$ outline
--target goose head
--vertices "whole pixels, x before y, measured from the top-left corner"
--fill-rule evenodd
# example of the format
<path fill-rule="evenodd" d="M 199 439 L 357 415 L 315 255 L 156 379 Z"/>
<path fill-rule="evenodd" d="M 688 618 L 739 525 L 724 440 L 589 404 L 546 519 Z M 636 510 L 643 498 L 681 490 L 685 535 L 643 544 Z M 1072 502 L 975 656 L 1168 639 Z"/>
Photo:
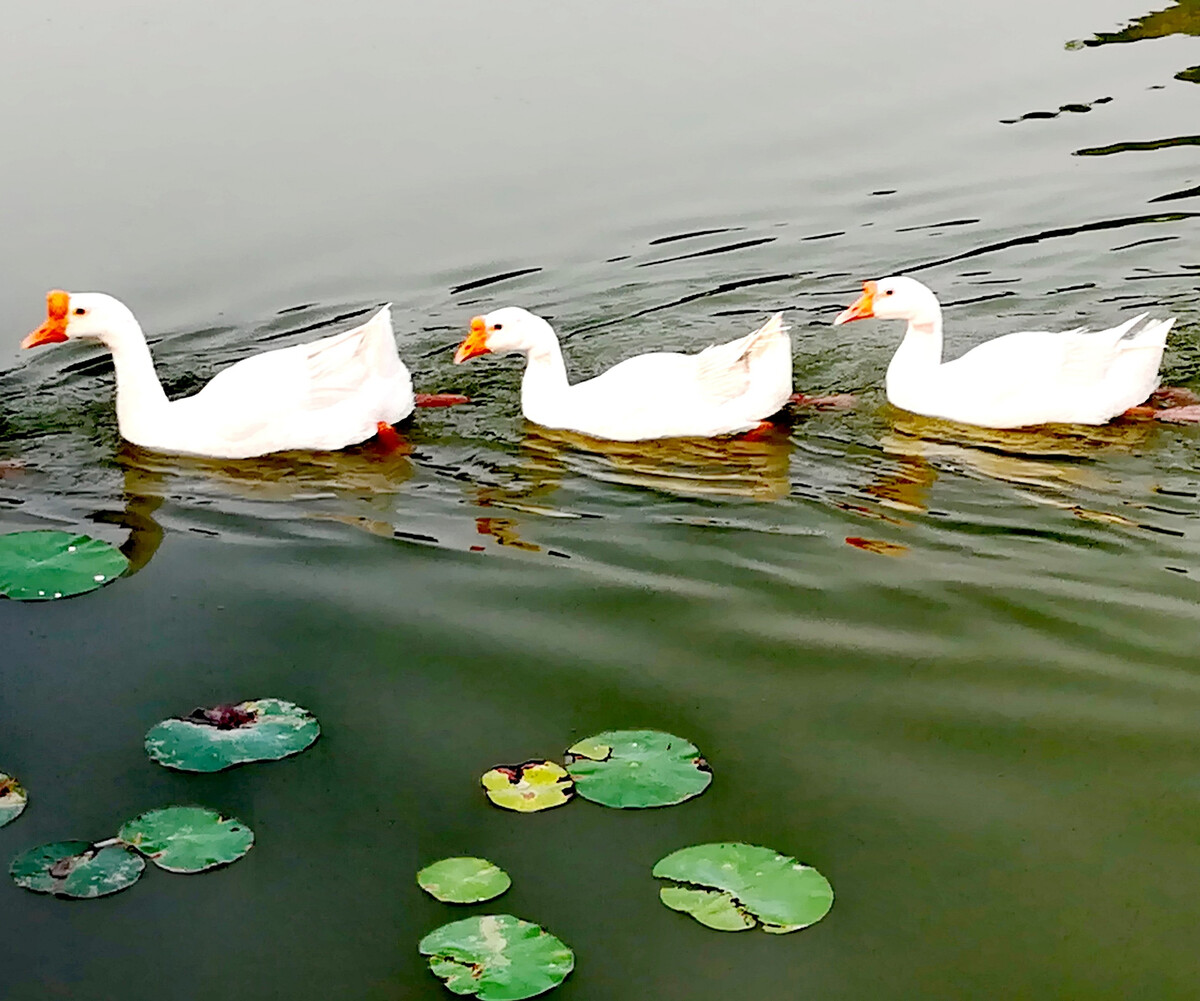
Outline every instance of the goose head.
<path fill-rule="evenodd" d="M 70 293 L 56 289 L 47 294 L 47 318 L 41 326 L 23 339 L 20 346 L 24 349 L 71 340 L 86 340 L 108 342 L 109 337 L 131 328 L 137 329 L 136 321 L 128 308 L 114 297 L 101 293 Z"/>
<path fill-rule="evenodd" d="M 930 289 L 915 279 L 899 276 L 892 276 L 881 280 L 864 282 L 864 292 L 859 299 L 835 318 L 834 326 L 865 318 L 903 319 L 915 324 L 927 323 L 937 315 L 939 308 L 936 297 Z"/>
<path fill-rule="evenodd" d="M 470 323 L 470 331 L 457 350 L 454 359 L 455 363 L 486 353 L 520 353 L 528 355 L 548 346 L 557 340 L 553 329 L 547 321 L 519 307 L 505 307 L 473 318 Z"/>

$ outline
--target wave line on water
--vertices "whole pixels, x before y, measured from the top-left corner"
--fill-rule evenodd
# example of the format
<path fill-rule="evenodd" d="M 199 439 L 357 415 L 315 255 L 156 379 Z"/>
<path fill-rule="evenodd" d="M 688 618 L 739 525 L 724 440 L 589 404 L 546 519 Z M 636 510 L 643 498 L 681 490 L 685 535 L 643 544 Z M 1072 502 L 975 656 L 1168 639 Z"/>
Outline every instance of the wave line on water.
<path fill-rule="evenodd" d="M 922 271 L 1016 247 L 1033 245 L 1047 240 L 1093 232 L 1139 225 L 1181 221 L 1200 217 L 1200 212 L 1180 212 L 1152 214 L 1097 221 L 1074 226 L 1054 228 L 982 246 L 957 254 L 913 265 L 900 269 L 902 274 Z"/>
<path fill-rule="evenodd" d="M 655 305 L 618 317 L 599 321 L 576 328 L 568 334 L 564 334 L 563 338 L 638 318 L 656 312 L 668 309 L 701 299 L 744 288 L 790 280 L 797 280 L 805 276 L 808 272 L 772 275 L 723 283 L 714 288 L 691 294 L 668 302 Z"/>

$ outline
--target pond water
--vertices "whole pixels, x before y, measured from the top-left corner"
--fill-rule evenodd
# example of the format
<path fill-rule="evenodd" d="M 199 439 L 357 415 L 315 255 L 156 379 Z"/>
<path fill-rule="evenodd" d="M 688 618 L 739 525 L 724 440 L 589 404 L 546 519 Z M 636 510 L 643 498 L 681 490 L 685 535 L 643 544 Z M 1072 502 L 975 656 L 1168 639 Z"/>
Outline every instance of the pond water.
<path fill-rule="evenodd" d="M 578 969 L 554 996 L 569 999 L 1196 998 L 1200 912 L 1200 431 L 1141 423 L 998 434 L 915 418 L 887 407 L 881 381 L 902 329 L 883 321 L 830 327 L 865 278 L 912 272 L 942 294 L 951 353 L 1010 330 L 1111 325 L 1144 309 L 1180 317 L 1163 364 L 1166 381 L 1200 390 L 1200 6 L 1187 0 L 1150 13 L 1129 0 L 954 5 L 713 0 L 289 4 L 46 1 L 7 9 L 1 43 L 0 530 L 76 528 L 125 546 L 138 572 L 91 595 L 41 606 L 1 601 L 0 765 L 30 789 L 30 809 L 0 833 L 2 859 L 47 840 L 107 837 L 132 815 L 178 801 L 231 811 L 257 832 L 257 848 L 233 867 L 192 879 L 153 872 L 128 893 L 76 905 L 0 886 L 6 999 L 433 999 L 446 996 L 415 950 L 421 935 L 459 914 L 419 893 L 414 872 L 445 854 L 484 855 L 509 870 L 515 884 L 498 909 L 540 922 L 576 948 Z M 387 300 L 418 389 L 467 392 L 474 405 L 415 414 L 404 450 L 217 463 L 157 456 L 120 443 L 108 357 L 79 344 L 19 353 L 51 287 L 118 294 L 143 321 L 169 392 L 188 393 L 233 359 L 335 330 Z M 470 315 L 512 303 L 553 318 L 575 378 L 652 347 L 690 350 L 746 332 L 778 308 L 791 322 L 798 390 L 860 393 L 853 411 L 805 414 L 765 441 L 604 447 L 523 423 L 516 358 L 450 362 Z M 557 754 L 580 736 L 630 725 L 669 729 L 698 743 L 716 772 L 708 793 L 676 809 L 624 813 L 581 803 L 529 817 L 490 808 L 476 783 L 491 765 Z M 661 906 L 649 867 L 672 849 L 713 839 L 768 844 L 820 868 L 838 895 L 828 919 L 794 936 L 718 935 Z M 299 702 L 320 716 L 325 736 L 301 758 L 203 777 L 169 773 L 147 762 L 140 739 L 151 723 L 194 706 L 271 695 Z"/>

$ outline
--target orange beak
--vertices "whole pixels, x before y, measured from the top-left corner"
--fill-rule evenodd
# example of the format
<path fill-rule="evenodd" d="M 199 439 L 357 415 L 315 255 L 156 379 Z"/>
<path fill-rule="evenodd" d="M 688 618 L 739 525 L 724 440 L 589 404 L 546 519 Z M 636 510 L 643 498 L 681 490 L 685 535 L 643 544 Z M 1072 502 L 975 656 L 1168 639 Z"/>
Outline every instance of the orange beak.
<path fill-rule="evenodd" d="M 863 286 L 864 290 L 863 295 L 849 307 L 840 313 L 833 322 L 835 326 L 856 320 L 874 317 L 873 302 L 877 289 L 877 283 L 873 281 L 866 281 Z"/>
<path fill-rule="evenodd" d="M 483 316 L 475 316 L 470 323 L 470 330 L 467 336 L 457 349 L 454 360 L 457 365 L 467 359 L 490 352 L 487 342 L 487 327 Z"/>
<path fill-rule="evenodd" d="M 40 327 L 25 337 L 20 344 L 22 350 L 45 344 L 68 341 L 66 330 L 69 307 L 69 295 L 66 291 L 56 290 L 47 294 L 47 319 Z"/>

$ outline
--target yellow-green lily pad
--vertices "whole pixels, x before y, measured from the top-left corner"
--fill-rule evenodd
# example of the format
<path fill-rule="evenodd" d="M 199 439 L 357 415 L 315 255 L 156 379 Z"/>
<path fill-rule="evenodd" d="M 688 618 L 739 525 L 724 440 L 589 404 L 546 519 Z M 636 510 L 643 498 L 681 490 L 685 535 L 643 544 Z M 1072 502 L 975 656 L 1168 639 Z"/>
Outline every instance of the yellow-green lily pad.
<path fill-rule="evenodd" d="M 117 548 L 101 540 L 56 530 L 34 530 L 0 535 L 0 594 L 16 600 L 43 601 L 74 596 L 100 588 L 125 572 L 130 563 Z"/>
<path fill-rule="evenodd" d="M 25 790 L 15 778 L 0 772 L 0 828 L 17 818 L 23 811 L 27 804 L 27 795 Z"/>
<path fill-rule="evenodd" d="M 470 857 L 454 857 L 439 860 L 417 872 L 417 881 L 420 887 L 441 902 L 469 904 L 491 900 L 507 891 L 511 885 L 511 879 L 506 872 L 486 859 Z"/>
<path fill-rule="evenodd" d="M 484 774 L 481 781 L 489 800 L 497 806 L 519 812 L 535 812 L 563 805 L 571 799 L 574 793 L 574 787 L 570 776 L 563 767 L 551 761 L 531 760 L 518 765 L 495 767 Z"/>
<path fill-rule="evenodd" d="M 712 770 L 695 745 L 684 739 L 665 732 L 652 730 L 617 730 L 604 732 L 580 741 L 568 748 L 565 757 L 567 768 L 581 797 L 605 806 L 617 808 L 652 808 L 678 804 L 702 793 L 712 781 Z"/>
<path fill-rule="evenodd" d="M 544 993 L 559 985 L 574 968 L 574 953 L 562 941 L 539 926 L 510 915 L 482 915 L 468 918 L 441 926 L 424 937 L 419 944 L 421 954 L 429 957 L 430 968 L 453 994 L 478 996 L 479 1001 L 521 1001 Z"/>
<path fill-rule="evenodd" d="M 147 754 L 156 762 L 168 768 L 194 772 L 211 772 L 250 762 L 276 760 L 299 753 L 313 744 L 320 734 L 319 723 L 310 711 L 292 703 L 272 697 L 233 704 L 194 709 L 188 716 L 168 719 L 155 725 L 147 732 L 144 743 Z"/>
<path fill-rule="evenodd" d="M 140 855 L 117 843 L 93 844 L 86 841 L 75 840 L 45 844 L 31 849 L 15 857 L 10 867 L 10 875 L 17 885 L 33 892 L 77 899 L 88 899 L 104 896 L 124 890 L 138 880 L 145 868 L 145 861 Z"/>
<path fill-rule="evenodd" d="M 144 855 L 162 869 L 178 873 L 196 873 L 234 862 L 246 854 L 254 844 L 254 836 L 250 828 L 235 818 L 227 818 L 215 811 L 199 807 L 173 806 L 144 813 L 123 825 L 119 833 L 120 840 Z"/>
<path fill-rule="evenodd" d="M 822 919 L 832 907 L 833 891 L 828 881 L 815 869 L 768 848 L 739 843 L 713 843 L 680 849 L 660 860 L 653 868 L 653 876 L 715 892 L 699 892 L 688 887 L 669 886 L 660 891 L 660 897 L 667 906 L 690 914 L 704 925 L 721 930 L 742 930 L 753 925 L 754 918 L 762 923 L 764 931 L 781 934 L 807 927 Z M 733 911 L 751 918 L 751 923 L 738 925 L 734 920 Z"/>
<path fill-rule="evenodd" d="M 660 891 L 660 899 L 669 908 L 689 914 L 698 922 L 712 929 L 726 931 L 739 931 L 753 929 L 757 923 L 756 919 L 739 906 L 730 893 L 713 890 L 703 890 L 677 886 L 663 886 Z"/>

